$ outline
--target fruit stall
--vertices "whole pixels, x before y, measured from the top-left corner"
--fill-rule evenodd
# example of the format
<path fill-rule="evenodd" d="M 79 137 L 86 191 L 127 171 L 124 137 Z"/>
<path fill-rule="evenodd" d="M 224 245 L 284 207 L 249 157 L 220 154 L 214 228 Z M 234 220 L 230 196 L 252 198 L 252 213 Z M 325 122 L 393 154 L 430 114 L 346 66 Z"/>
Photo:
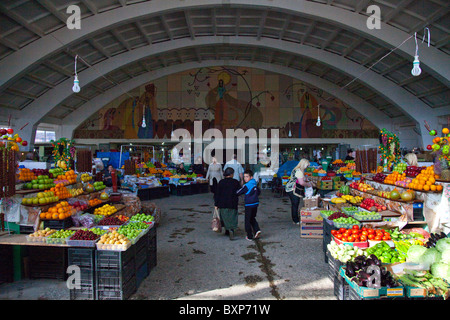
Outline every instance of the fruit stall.
<path fill-rule="evenodd" d="M 0 283 L 20 280 L 23 274 L 33 279 L 42 278 L 66 280 L 68 276 L 68 266 L 77 265 L 80 269 L 81 284 L 70 289 L 70 299 L 104 300 L 109 299 L 126 299 L 134 292 L 156 264 L 156 219 L 152 214 L 159 211 L 155 207 L 147 214 L 141 213 L 141 203 L 138 197 L 133 193 L 125 191 L 117 192 L 117 185 L 114 179 L 112 188 L 108 188 L 89 172 L 75 172 L 71 158 L 75 151 L 70 140 L 60 140 L 54 144 L 54 156 L 58 159 L 56 169 L 18 168 L 15 154 L 17 151 L 14 143 L 7 144 L 0 148 L 0 164 L 2 171 L 0 182 L 1 200 L 0 248 Z M 90 164 L 86 163 L 84 167 L 90 169 Z"/>

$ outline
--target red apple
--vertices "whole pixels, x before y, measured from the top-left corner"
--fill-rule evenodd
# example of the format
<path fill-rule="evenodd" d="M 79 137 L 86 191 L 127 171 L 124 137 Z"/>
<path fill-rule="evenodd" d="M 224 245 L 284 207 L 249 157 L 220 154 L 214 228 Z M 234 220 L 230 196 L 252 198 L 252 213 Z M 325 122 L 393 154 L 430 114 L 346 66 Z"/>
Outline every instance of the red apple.
<path fill-rule="evenodd" d="M 21 142 L 22 146 L 27 146 L 27 141 L 23 141 Z"/>
<path fill-rule="evenodd" d="M 15 131 L 11 128 L 7 129 L 7 131 L 8 134 L 13 134 L 14 132 Z"/>

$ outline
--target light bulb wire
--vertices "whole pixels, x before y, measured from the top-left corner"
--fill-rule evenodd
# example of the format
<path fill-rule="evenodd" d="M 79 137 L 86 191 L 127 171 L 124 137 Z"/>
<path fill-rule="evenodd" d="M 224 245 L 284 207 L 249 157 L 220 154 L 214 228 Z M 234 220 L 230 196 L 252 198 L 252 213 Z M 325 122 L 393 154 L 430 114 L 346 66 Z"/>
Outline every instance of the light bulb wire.
<path fill-rule="evenodd" d="M 74 69 L 75 73 L 75 77 L 78 78 L 77 71 L 77 61 L 78 55 L 79 54 L 75 55 L 75 67 L 74 65 L 75 71 Z"/>

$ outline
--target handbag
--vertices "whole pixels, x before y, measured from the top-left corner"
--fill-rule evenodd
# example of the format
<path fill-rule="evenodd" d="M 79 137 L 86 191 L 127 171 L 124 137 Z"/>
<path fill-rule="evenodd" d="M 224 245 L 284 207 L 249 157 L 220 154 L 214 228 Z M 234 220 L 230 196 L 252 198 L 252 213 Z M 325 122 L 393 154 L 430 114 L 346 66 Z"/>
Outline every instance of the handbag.
<path fill-rule="evenodd" d="M 218 210 L 219 209 L 215 208 L 213 214 L 212 225 L 212 230 L 215 232 L 221 233 L 222 231 L 222 227 Z"/>
<path fill-rule="evenodd" d="M 304 186 L 300 185 L 302 184 L 296 183 L 294 188 L 293 190 L 293 194 L 298 197 L 304 197 L 305 195 L 305 190 Z"/>

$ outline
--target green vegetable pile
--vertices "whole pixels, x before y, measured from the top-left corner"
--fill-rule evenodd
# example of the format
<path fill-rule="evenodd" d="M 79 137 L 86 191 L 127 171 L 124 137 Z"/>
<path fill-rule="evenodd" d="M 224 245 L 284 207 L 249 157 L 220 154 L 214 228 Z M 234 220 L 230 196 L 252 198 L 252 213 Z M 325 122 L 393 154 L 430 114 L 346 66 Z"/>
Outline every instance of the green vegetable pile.
<path fill-rule="evenodd" d="M 382 263 L 390 264 L 391 263 L 401 262 L 405 262 L 405 257 L 402 255 L 397 251 L 391 248 L 385 241 L 381 241 L 381 242 L 367 249 L 366 251 L 368 255 L 374 254 L 377 258 L 381 260 Z"/>
<path fill-rule="evenodd" d="M 414 287 L 425 288 L 429 295 L 437 295 L 441 296 L 446 297 L 448 290 L 448 284 L 440 278 L 435 276 L 427 271 L 420 271 L 405 269 L 405 273 L 397 278 L 403 285 L 408 286 Z"/>
<path fill-rule="evenodd" d="M 151 215 L 147 215 L 140 213 L 135 215 L 130 218 L 130 221 L 133 221 L 150 222 L 154 220 L 154 217 Z"/>

